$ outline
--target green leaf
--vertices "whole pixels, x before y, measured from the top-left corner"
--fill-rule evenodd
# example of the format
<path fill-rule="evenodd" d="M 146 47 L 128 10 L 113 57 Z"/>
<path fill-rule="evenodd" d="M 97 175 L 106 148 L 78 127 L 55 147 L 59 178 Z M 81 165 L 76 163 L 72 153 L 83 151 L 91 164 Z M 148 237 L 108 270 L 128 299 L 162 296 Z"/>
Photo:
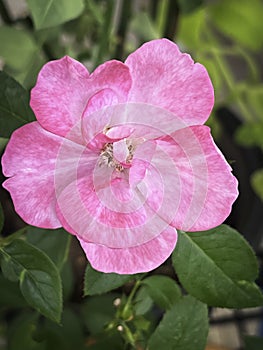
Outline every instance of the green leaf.
<path fill-rule="evenodd" d="M 1 273 L 0 275 L 0 287 L 1 285 L 0 292 L 0 307 L 11 308 L 23 307 L 27 306 L 27 304 L 20 291 L 18 283 L 11 282 L 5 278 Z"/>
<path fill-rule="evenodd" d="M 204 350 L 208 332 L 208 319 L 207 306 L 190 296 L 185 296 L 169 310 L 165 314 L 162 320 L 149 340 L 149 350 L 158 350 L 162 349 L 169 350 Z"/>
<path fill-rule="evenodd" d="M 143 315 L 147 313 L 152 307 L 153 305 L 153 301 L 151 297 L 149 295 L 148 291 L 145 286 L 142 285 L 138 291 L 134 300 L 134 306 L 135 314 L 138 315 Z"/>
<path fill-rule="evenodd" d="M 178 242 L 172 258 L 174 267 L 181 283 L 188 293 L 211 306 L 234 308 L 242 308 L 259 306 L 263 304 L 263 296 L 259 289 L 253 282 L 257 277 L 258 271 L 257 264 L 257 260 L 252 249 L 239 233 L 226 225 L 223 225 L 209 231 L 190 233 L 179 233 L 178 238 Z"/>
<path fill-rule="evenodd" d="M 263 121 L 263 112 L 262 114 L 263 106 L 263 84 L 259 84 L 255 85 L 250 85 L 246 86 L 244 96 L 241 97 L 245 100 L 248 105 L 249 103 L 249 107 L 254 113 L 255 117 L 259 120 Z"/>
<path fill-rule="evenodd" d="M 243 45 L 248 48 L 256 50 L 261 48 L 263 44 L 263 37 L 261 34 L 263 30 L 262 14 L 263 10 L 263 5 L 261 0 L 238 0 L 240 1 L 232 0 L 221 0 L 209 7 L 212 23 L 217 26 L 218 29 L 238 43 Z"/>
<path fill-rule="evenodd" d="M 147 292 L 153 301 L 160 307 L 164 309 L 170 309 L 176 301 L 177 302 L 181 297 L 181 292 L 179 287 L 174 280 L 166 276 L 157 275 L 155 276 L 151 276 L 143 280 L 142 282 L 146 287 Z"/>
<path fill-rule="evenodd" d="M 0 49 L 0 56 L 9 67 L 16 71 L 21 71 L 23 70 L 32 63 L 32 59 L 36 53 L 38 49 L 37 45 L 30 33 L 24 30 L 13 27 L 5 26 L 0 26 L 0 40 L 1 44 Z"/>
<path fill-rule="evenodd" d="M 61 280 L 57 269 L 53 262 L 43 252 L 22 240 L 13 240 L 9 245 L 0 248 L 1 258 L 1 265 L 4 276 L 12 281 L 19 280 L 21 292 L 28 303 L 34 308 L 45 316 L 59 323 L 62 309 L 62 291 Z"/>
<path fill-rule="evenodd" d="M 245 346 L 245 350 L 262 350 L 263 348 L 263 338 L 252 336 L 245 336 L 244 338 Z"/>
<path fill-rule="evenodd" d="M 85 296 L 90 295 L 95 295 L 102 294 L 117 288 L 123 285 L 124 284 L 134 276 L 128 275 L 121 275 L 113 273 L 107 273 L 107 274 L 99 272 L 95 270 L 89 265 L 88 264 L 85 272 L 84 289 L 84 294 Z"/>
<path fill-rule="evenodd" d="M 84 9 L 84 0 L 76 0 L 72 1 L 64 0 L 27 0 L 28 5 L 30 10 L 32 14 L 34 24 L 36 29 L 41 29 L 59 25 L 63 23 L 73 19 L 77 17 L 81 14 Z"/>
<path fill-rule="evenodd" d="M 146 41 L 156 39 L 160 36 L 159 35 L 149 14 L 145 12 L 138 12 L 133 18 L 130 25 L 132 30 L 136 35 L 137 36 L 143 40 L 141 41 Z M 140 24 L 144 24 L 143 26 Z"/>
<path fill-rule="evenodd" d="M 186 0 L 188 1 L 182 0 L 178 0 L 178 4 L 180 9 L 182 13 L 190 13 L 194 11 L 203 4 L 203 0 Z"/>
<path fill-rule="evenodd" d="M 253 188 L 256 193 L 261 199 L 263 202 L 263 169 L 262 169 L 255 171 L 252 175 L 251 179 L 251 183 Z"/>
<path fill-rule="evenodd" d="M 43 229 L 31 226 L 28 226 L 26 238 L 28 242 L 43 251 L 48 255 L 58 268 L 60 270 L 61 270 L 68 256 L 71 239 L 72 236 L 63 229 L 51 230 Z"/>
<path fill-rule="evenodd" d="M 200 49 L 201 42 L 203 46 L 202 37 L 202 33 L 205 29 L 205 21 L 207 16 L 207 12 L 204 8 L 194 12 L 190 14 L 184 15 L 179 16 L 178 29 L 177 38 L 178 42 L 182 42 L 185 45 L 190 49 Z"/>
<path fill-rule="evenodd" d="M 4 137 L 8 138 L 14 130 L 23 125 L 36 119 L 29 105 L 29 93 L 17 82 L 12 78 L 5 73 L 0 71 L 0 137 Z"/>
<path fill-rule="evenodd" d="M 8 142 L 8 139 L 6 138 L 0 137 L 0 153 L 2 153 L 2 151 L 3 151 L 5 147 Z"/>
<path fill-rule="evenodd" d="M 3 209 L 1 203 L 0 204 L 0 233 L 2 231 L 4 223 L 4 216 Z"/>
<path fill-rule="evenodd" d="M 244 146 L 258 146 L 262 148 L 263 150 L 263 121 L 258 121 L 260 122 L 249 122 L 244 124 L 240 127 L 238 129 L 236 133 L 236 139 L 238 143 Z"/>

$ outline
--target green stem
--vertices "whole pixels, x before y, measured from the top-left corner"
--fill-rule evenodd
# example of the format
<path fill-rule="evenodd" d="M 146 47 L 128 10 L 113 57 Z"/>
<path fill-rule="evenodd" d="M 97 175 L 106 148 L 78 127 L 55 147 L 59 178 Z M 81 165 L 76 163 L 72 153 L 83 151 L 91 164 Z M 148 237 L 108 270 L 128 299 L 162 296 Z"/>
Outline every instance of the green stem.
<path fill-rule="evenodd" d="M 70 247 L 72 239 L 72 235 L 68 234 L 67 243 L 64 255 L 62 260 L 59 266 L 58 267 L 59 271 L 61 271 L 66 261 L 67 261 L 70 249 Z"/>
<path fill-rule="evenodd" d="M 167 19 L 167 13 L 169 4 L 169 0 L 160 0 L 158 4 L 157 11 L 157 18 L 156 23 L 157 31 L 160 37 L 162 37 L 164 33 L 166 23 Z"/>
<path fill-rule="evenodd" d="M 115 50 L 115 58 L 118 59 L 123 59 L 125 42 L 127 34 L 128 27 L 132 14 L 132 1 L 130 0 L 125 0 L 122 2 L 122 6 L 120 20 L 118 29 L 116 34 L 117 36 L 117 44 Z"/>
<path fill-rule="evenodd" d="M 259 77 L 260 75 L 258 71 L 257 66 L 254 61 L 254 60 L 250 54 L 245 50 L 239 46 L 238 45 L 235 49 L 236 52 L 242 56 L 247 63 L 250 71 L 251 77 L 251 78 L 254 82 L 258 82 L 259 81 Z"/>
<path fill-rule="evenodd" d="M 168 8 L 166 15 L 166 23 L 163 34 L 163 37 L 165 37 L 171 40 L 174 40 L 176 32 L 178 22 L 179 10 L 177 1 L 171 0 L 169 1 L 169 5 Z"/>
<path fill-rule="evenodd" d="M 221 72 L 222 76 L 223 76 L 229 90 L 233 95 L 235 91 L 235 81 L 233 77 L 232 73 L 220 50 L 217 50 L 211 49 L 211 53 L 213 56 L 217 65 Z M 240 96 L 236 94 L 236 102 L 238 107 L 242 114 L 246 119 L 250 121 L 254 119 L 252 115 Z M 213 33 L 207 29 L 206 32 L 209 41 L 216 44 L 217 46 L 217 40 Z"/>
<path fill-rule="evenodd" d="M 100 43 L 98 52 L 97 57 L 95 61 L 95 66 L 97 66 L 102 63 L 102 61 L 104 57 L 109 50 L 109 46 L 111 30 L 111 24 L 113 16 L 114 10 L 115 1 L 112 0 L 108 0 L 107 5 L 105 12 L 105 17 L 103 25 L 101 28 Z"/>
<path fill-rule="evenodd" d="M 141 280 L 137 280 L 134 285 L 131 291 L 131 292 L 128 297 L 125 305 L 122 311 L 122 315 L 121 315 L 124 320 L 125 320 L 129 317 L 130 313 L 130 311 L 133 299 L 137 291 L 141 284 Z"/>
<path fill-rule="evenodd" d="M 6 237 L 5 238 L 1 237 L 0 240 L 0 246 L 4 246 L 9 244 L 14 240 L 19 238 L 25 234 L 29 226 L 25 226 L 25 227 Z"/>
<path fill-rule="evenodd" d="M 221 72 L 230 91 L 233 92 L 235 91 L 235 83 L 233 77 L 227 64 L 224 60 L 222 56 L 217 54 L 213 53 L 213 55 L 217 64 L 217 65 Z M 254 119 L 252 115 L 246 105 L 240 97 L 239 95 L 236 95 L 236 102 L 241 112 L 247 119 L 251 121 Z"/>

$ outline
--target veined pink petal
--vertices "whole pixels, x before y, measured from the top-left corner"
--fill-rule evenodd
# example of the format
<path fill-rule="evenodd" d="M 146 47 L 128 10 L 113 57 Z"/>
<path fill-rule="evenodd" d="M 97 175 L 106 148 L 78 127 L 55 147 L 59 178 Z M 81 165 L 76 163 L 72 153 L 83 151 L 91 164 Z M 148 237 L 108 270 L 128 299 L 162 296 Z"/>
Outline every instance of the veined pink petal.
<path fill-rule="evenodd" d="M 115 175 L 113 179 L 112 178 L 110 189 L 112 193 L 119 203 L 118 204 L 115 208 L 115 211 L 121 203 L 126 202 L 130 202 L 133 198 L 134 194 L 132 189 L 129 184 L 128 179 L 123 176 L 118 176 L 115 171 Z"/>
<path fill-rule="evenodd" d="M 142 102 L 161 107 L 174 113 L 177 117 L 181 117 L 187 125 L 192 125 L 203 124 L 207 119 L 212 109 L 214 101 L 214 96 L 212 84 L 205 68 L 200 64 L 195 64 L 188 54 L 182 54 L 179 50 L 176 44 L 166 39 L 158 39 L 146 43 L 128 57 L 125 63 L 130 68 L 133 84 L 129 96 L 129 101 Z"/>
<path fill-rule="evenodd" d="M 132 163 L 132 165 L 129 171 L 129 183 L 131 187 L 131 188 L 135 188 L 145 177 L 146 173 L 146 171 L 149 165 L 150 164 L 145 161 L 140 159 L 134 159 Z"/>
<path fill-rule="evenodd" d="M 137 184 L 143 180 L 146 174 L 147 169 L 148 169 L 155 151 L 156 149 L 156 145 L 155 141 L 147 141 L 134 146 L 135 148 L 132 161 L 132 165 L 129 172 L 129 182 L 131 187 L 133 187 L 137 186 Z M 132 142 L 135 143 L 136 141 Z"/>
<path fill-rule="evenodd" d="M 3 185 L 11 194 L 17 213 L 29 224 L 47 228 L 56 228 L 61 226 L 55 212 L 56 199 L 54 185 L 54 172 L 57 153 L 63 139 L 44 130 L 36 121 L 20 128 L 13 133 L 2 158 L 2 166 L 4 175 L 10 178 L 5 181 Z"/>
<path fill-rule="evenodd" d="M 117 98 L 119 103 L 126 102 L 129 91 L 131 87 L 132 82 L 129 70 L 127 66 L 119 61 L 115 60 L 111 60 L 106 62 L 98 67 L 96 69 L 90 76 L 90 84 L 97 88 L 97 92 L 103 89 L 109 89 L 114 92 Z M 108 101 L 104 101 L 108 103 L 104 106 L 109 106 Z M 100 98 L 102 96 L 96 96 Z"/>
<path fill-rule="evenodd" d="M 89 139 L 89 129 L 91 122 L 93 126 L 92 131 L 95 132 L 98 128 L 96 124 L 96 118 L 94 118 L 94 113 L 101 110 L 106 107 L 127 101 L 129 91 L 132 83 L 130 73 L 128 67 L 120 61 L 112 60 L 101 65 L 90 75 L 89 84 L 90 93 L 85 110 L 83 114 L 84 123 L 82 129 L 84 136 Z M 89 120 L 90 116 L 93 116 L 92 121 Z M 100 127 L 98 131 L 99 132 L 103 131 Z M 103 122 L 105 118 L 101 118 Z M 106 124 L 102 125 L 106 127 Z"/>
<path fill-rule="evenodd" d="M 42 128 L 37 121 L 26 125 L 18 129 L 13 133 L 2 158 L 2 162 L 3 172 L 5 176 L 10 178 L 5 181 L 3 185 L 11 194 L 16 210 L 23 220 L 29 224 L 46 228 L 56 228 L 62 226 L 56 215 L 56 199 L 60 192 L 65 187 L 77 177 L 79 178 L 85 175 L 89 171 L 92 160 L 92 156 L 89 151 L 82 146 L 71 141 L 51 133 Z"/>
<path fill-rule="evenodd" d="M 123 103 L 105 107 L 100 110 L 90 114 L 85 110 L 82 121 L 82 133 L 86 144 L 91 144 L 96 148 L 104 140 L 107 142 L 114 142 L 126 138 L 130 138 L 133 140 L 151 140 L 171 133 L 178 129 L 184 128 L 187 125 L 179 118 L 178 118 L 172 113 L 162 108 L 147 104 L 141 103 Z M 100 136 L 103 132 L 103 138 Z"/>
<path fill-rule="evenodd" d="M 118 103 L 119 102 L 118 95 L 112 89 L 108 88 L 104 88 L 96 93 L 92 96 L 90 98 L 85 109 L 83 117 L 86 118 L 93 113 L 103 108 L 103 107 L 113 105 Z"/>
<path fill-rule="evenodd" d="M 120 163 L 126 163 L 126 160 L 129 154 L 129 152 L 127 144 L 125 139 L 123 139 L 119 141 L 113 143 L 113 155 L 116 160 Z"/>
<path fill-rule="evenodd" d="M 153 169 L 138 186 L 136 189 L 130 189 L 128 193 L 122 193 L 126 186 L 120 186 L 118 194 L 112 183 L 112 173 L 106 174 L 109 178 L 104 180 L 108 185 L 102 185 L 102 180 L 100 176 L 98 185 L 96 169 L 100 172 L 102 167 L 97 166 L 94 170 L 92 174 L 77 180 L 68 185 L 61 193 L 58 199 L 57 213 L 62 224 L 69 231 L 78 235 L 78 237 L 87 241 L 108 246 L 114 248 L 123 248 L 135 246 L 148 242 L 165 230 L 169 224 L 167 219 L 171 221 L 174 216 L 174 203 L 171 203 L 169 196 L 162 197 L 163 186 L 170 180 L 163 179 Z M 153 180 L 147 177 L 156 179 L 156 185 L 153 189 L 150 186 Z"/>
<path fill-rule="evenodd" d="M 230 212 L 233 203 L 238 195 L 237 184 L 237 180 L 231 173 L 231 168 L 224 158 L 222 154 L 215 144 L 210 134 L 210 129 L 205 126 L 195 126 L 176 131 L 172 136 L 173 141 L 159 141 L 158 145 L 173 159 L 181 181 L 180 188 L 174 188 L 175 194 L 180 192 L 180 204 L 175 217 L 172 223 L 173 227 L 187 231 L 207 230 L 220 224 L 226 219 Z"/>
<path fill-rule="evenodd" d="M 101 245 L 90 243 L 78 238 L 82 247 L 86 254 L 87 258 L 93 267 L 95 269 L 107 273 L 132 274 L 146 272 L 153 270 L 163 263 L 170 255 L 174 249 L 177 241 L 177 234 L 175 229 L 169 227 L 157 237 L 146 243 L 132 248 L 114 249 Z"/>
<path fill-rule="evenodd" d="M 134 130 L 132 127 L 124 125 L 119 125 L 121 126 L 115 126 L 110 128 L 106 133 L 107 137 L 109 137 L 109 140 L 111 140 L 111 142 L 123 139 L 131 136 Z"/>
<path fill-rule="evenodd" d="M 89 74 L 87 70 L 82 64 L 67 56 L 61 59 L 49 62 L 42 68 L 38 76 L 36 85 L 31 91 L 31 97 L 30 104 L 40 124 L 47 130 L 57 135 L 66 136 L 74 126 L 77 129 L 71 134 L 71 139 L 79 143 L 82 142 L 80 135 L 80 123 L 78 129 L 76 126 L 80 121 L 81 117 L 89 98 L 92 93 L 89 82 Z"/>
<path fill-rule="evenodd" d="M 126 100 L 131 84 L 131 80 L 129 70 L 122 62 L 114 61 L 110 61 L 98 67 L 90 76 L 86 68 L 82 64 L 67 56 L 59 60 L 48 62 L 42 69 L 39 74 L 36 86 L 31 90 L 31 99 L 30 104 L 35 113 L 38 120 L 44 128 L 58 135 L 65 136 L 79 143 L 83 142 L 80 135 L 81 120 L 83 113 L 89 114 L 110 103 L 122 102 Z M 75 128 L 74 133 L 71 128 Z"/>

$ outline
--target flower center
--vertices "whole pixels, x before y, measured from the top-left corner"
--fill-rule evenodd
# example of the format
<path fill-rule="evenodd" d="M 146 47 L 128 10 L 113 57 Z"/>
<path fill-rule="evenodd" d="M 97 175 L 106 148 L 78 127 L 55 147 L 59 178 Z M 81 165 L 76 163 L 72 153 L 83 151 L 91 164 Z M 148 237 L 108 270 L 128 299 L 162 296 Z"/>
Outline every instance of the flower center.
<path fill-rule="evenodd" d="M 131 165 L 131 160 L 132 162 L 134 148 L 130 142 L 125 142 L 126 150 L 125 154 L 122 154 L 119 158 L 120 155 L 116 149 L 113 143 L 106 143 L 102 149 L 100 155 L 99 165 L 101 166 L 104 165 L 115 168 L 116 171 L 122 172 L 125 168 L 129 168 Z"/>

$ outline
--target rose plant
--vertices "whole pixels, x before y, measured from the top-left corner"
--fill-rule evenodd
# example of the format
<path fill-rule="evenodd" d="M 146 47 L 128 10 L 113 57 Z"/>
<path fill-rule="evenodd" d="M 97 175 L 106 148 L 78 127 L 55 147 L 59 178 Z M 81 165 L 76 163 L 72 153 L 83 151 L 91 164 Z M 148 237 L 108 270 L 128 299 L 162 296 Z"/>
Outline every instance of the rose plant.
<path fill-rule="evenodd" d="M 2 97 L 10 116 L 18 115 L 15 127 L 2 158 L 2 169 L 6 179 L 2 186 L 10 192 L 16 211 L 27 224 L 27 241 L 16 239 L 23 235 L 23 230 L 0 240 L 1 265 L 4 276 L 12 281 L 20 280 L 20 289 L 27 302 L 46 317 L 59 322 L 62 310 L 62 285 L 60 272 L 68 256 L 68 236 L 61 228 L 77 238 L 87 257 L 88 264 L 85 274 L 84 295 L 93 296 L 116 289 L 128 281 L 134 281 L 130 295 L 114 301 L 117 310 L 113 320 L 107 323 L 106 332 L 117 331 L 122 334 L 126 343 L 135 348 L 142 337 L 150 328 L 145 317 L 153 302 L 166 313 L 156 330 L 146 336 L 149 349 L 173 349 L 181 344 L 181 349 L 204 349 L 208 328 L 207 306 L 238 308 L 262 305 L 262 294 L 254 282 L 257 276 L 257 263 L 254 253 L 245 240 L 234 230 L 222 224 L 231 212 L 232 205 L 238 196 L 238 184 L 230 166 L 214 142 L 209 127 L 205 126 L 214 104 L 213 87 L 205 67 L 193 61 L 189 54 L 181 53 L 177 45 L 166 39 L 158 39 L 146 43 L 128 56 L 125 63 L 115 60 L 107 61 L 90 74 L 84 65 L 68 56 L 46 63 L 40 71 L 36 84 L 31 91 L 30 105 L 37 119 L 31 118 L 29 106 L 20 116 L 16 111 L 18 101 L 25 92 L 16 82 L 3 73 L 0 78 L 7 88 Z M 180 288 L 174 280 L 165 276 L 147 276 L 146 273 L 157 268 L 172 255 L 172 265 L 187 296 L 183 296 Z M 54 242 L 55 252 L 45 254 L 48 245 L 30 244 L 38 234 L 47 242 Z M 56 249 L 63 250 L 63 259 L 56 256 Z M 241 268 L 241 260 L 246 269 Z"/>
<path fill-rule="evenodd" d="M 84 66 L 69 57 L 47 63 L 40 71 L 36 85 L 32 90 L 30 104 L 38 120 L 22 127 L 13 134 L 2 159 L 3 173 L 8 178 L 3 185 L 11 194 L 16 210 L 28 224 L 46 228 L 63 227 L 78 238 L 92 266 L 99 271 L 129 274 L 148 271 L 157 267 L 167 259 L 174 249 L 177 239 L 177 229 L 188 231 L 197 231 L 210 229 L 222 223 L 230 213 L 232 204 L 237 196 L 237 182 L 231 173 L 230 167 L 214 143 L 208 127 L 201 125 L 206 121 L 213 106 L 213 86 L 203 65 L 193 62 L 189 55 L 181 53 L 175 44 L 165 39 L 148 42 L 129 56 L 124 64 L 114 60 L 101 65 L 90 75 Z"/>

